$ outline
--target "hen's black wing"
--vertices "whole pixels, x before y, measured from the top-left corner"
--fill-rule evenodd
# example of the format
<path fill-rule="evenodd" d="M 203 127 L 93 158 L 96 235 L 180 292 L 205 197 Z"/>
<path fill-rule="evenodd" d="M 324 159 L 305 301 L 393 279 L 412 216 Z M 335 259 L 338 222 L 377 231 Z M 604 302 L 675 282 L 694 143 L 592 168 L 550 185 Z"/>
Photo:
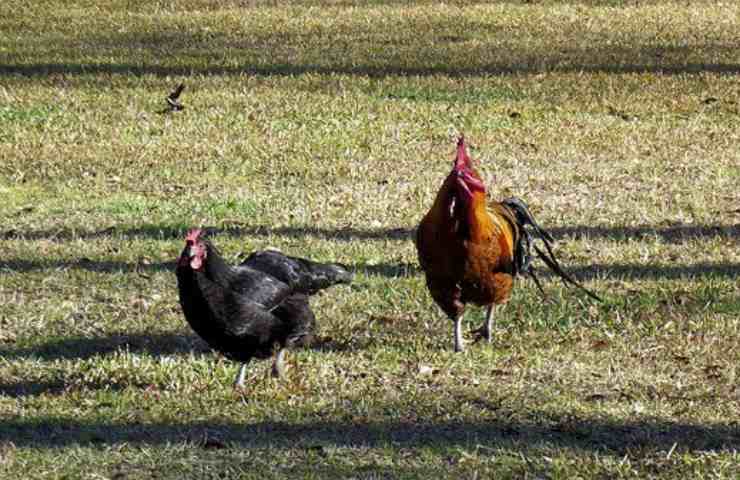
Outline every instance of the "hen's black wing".
<path fill-rule="evenodd" d="M 296 294 L 288 297 L 271 311 L 266 311 L 258 304 L 242 296 L 228 295 L 225 302 L 225 314 L 233 320 L 229 322 L 229 336 L 254 343 L 257 356 L 268 356 L 274 342 L 287 347 L 311 344 L 315 323 L 315 317 L 309 306 L 308 296 L 301 294 Z"/>
<path fill-rule="evenodd" d="M 296 291 L 292 286 L 270 274 L 259 270 L 247 265 L 243 264 L 232 268 L 226 288 L 229 291 L 235 296 L 249 301 L 259 305 L 262 309 L 270 311 L 276 307 L 284 300 Z"/>

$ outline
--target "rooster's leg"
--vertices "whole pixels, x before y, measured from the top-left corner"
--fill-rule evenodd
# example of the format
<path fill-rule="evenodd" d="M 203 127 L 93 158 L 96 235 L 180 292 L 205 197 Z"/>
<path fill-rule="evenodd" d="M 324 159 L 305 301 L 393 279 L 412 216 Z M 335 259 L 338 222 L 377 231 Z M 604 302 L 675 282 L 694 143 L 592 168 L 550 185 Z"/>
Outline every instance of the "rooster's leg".
<path fill-rule="evenodd" d="M 242 388 L 244 385 L 244 381 L 247 364 L 246 363 L 242 363 L 240 367 L 240 369 L 235 380 L 234 385 L 235 388 Z"/>
<path fill-rule="evenodd" d="M 272 369 L 272 375 L 277 378 L 283 378 L 285 373 L 285 356 L 287 349 L 283 347 L 277 353 Z"/>
<path fill-rule="evenodd" d="M 494 305 L 490 305 L 487 310 L 485 322 L 481 330 L 482 330 L 483 337 L 486 341 L 490 343 L 492 339 L 493 321 L 494 320 L 495 306 Z"/>
<path fill-rule="evenodd" d="M 464 346 L 462 332 L 462 324 L 463 314 L 461 314 L 454 320 L 454 328 L 455 344 L 454 346 L 455 352 L 464 352 Z"/>

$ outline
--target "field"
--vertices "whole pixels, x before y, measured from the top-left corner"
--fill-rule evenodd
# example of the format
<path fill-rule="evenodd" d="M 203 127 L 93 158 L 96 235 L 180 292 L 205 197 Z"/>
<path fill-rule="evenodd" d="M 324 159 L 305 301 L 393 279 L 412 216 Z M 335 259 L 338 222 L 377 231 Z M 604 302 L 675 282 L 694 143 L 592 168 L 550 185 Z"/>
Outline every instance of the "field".
<path fill-rule="evenodd" d="M 450 1 L 73 0 L 3 0 L 0 28 L 0 478 L 532 478 L 739 478 L 740 459 L 740 3 L 684 0 Z M 569 271 L 607 300 L 601 305 L 545 275 L 546 301 L 527 278 L 518 282 L 511 302 L 500 312 L 494 341 L 454 354 L 452 326 L 429 297 L 416 258 L 412 233 L 451 166 L 456 136 L 463 131 L 495 197 L 520 196 L 557 240 L 557 251 Z M 251 363 L 244 392 L 231 388 L 237 366 L 213 353 L 187 328 L 178 303 L 174 267 L 188 226 L 211 226 L 214 241 L 231 263 L 264 246 L 349 266 L 355 273 L 354 285 L 335 287 L 314 299 L 320 338 L 314 349 L 291 352 L 286 380 L 271 379 L 269 362 Z M 165 96 L 182 80 L 182 112 L 163 113 Z M 466 331 L 479 327 L 484 312 L 470 309 Z"/>

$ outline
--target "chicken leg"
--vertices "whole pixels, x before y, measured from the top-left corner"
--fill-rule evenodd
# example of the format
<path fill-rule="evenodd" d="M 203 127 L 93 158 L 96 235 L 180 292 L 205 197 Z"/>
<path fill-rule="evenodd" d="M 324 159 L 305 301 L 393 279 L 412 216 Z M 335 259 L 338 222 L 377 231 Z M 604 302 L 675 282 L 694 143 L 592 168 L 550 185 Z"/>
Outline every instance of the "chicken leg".
<path fill-rule="evenodd" d="M 273 377 L 279 378 L 283 378 L 285 374 L 285 355 L 288 348 L 282 347 L 277 353 L 272 368 L 272 373 Z"/>
<path fill-rule="evenodd" d="M 490 343 L 492 339 L 492 333 L 494 321 L 495 305 L 491 304 L 493 305 L 489 305 L 486 315 L 485 323 L 481 328 L 482 335 L 485 340 Z"/>
<path fill-rule="evenodd" d="M 244 384 L 245 373 L 246 371 L 247 363 L 242 363 L 234 383 L 234 388 L 243 388 Z"/>

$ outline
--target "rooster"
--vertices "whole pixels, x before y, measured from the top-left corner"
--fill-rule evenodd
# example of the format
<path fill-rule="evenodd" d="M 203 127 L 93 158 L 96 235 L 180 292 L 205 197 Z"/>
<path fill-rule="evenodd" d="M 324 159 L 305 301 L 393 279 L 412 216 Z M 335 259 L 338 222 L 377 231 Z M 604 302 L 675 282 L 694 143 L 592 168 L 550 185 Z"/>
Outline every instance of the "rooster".
<path fill-rule="evenodd" d="M 551 249 L 553 238 L 535 222 L 525 203 L 514 197 L 498 202 L 488 202 L 485 185 L 468 156 L 464 136 L 458 139 L 457 152 L 452 171 L 445 179 L 431 208 L 421 221 L 416 234 L 416 245 L 420 264 L 425 273 L 427 286 L 433 299 L 448 317 L 454 321 L 454 347 L 456 352 L 463 352 L 462 321 L 466 304 L 471 303 L 487 307 L 486 319 L 479 331 L 487 341 L 491 342 L 494 307 L 508 301 L 515 277 L 522 272 L 530 274 L 541 292 L 543 290 L 531 264 L 531 248 L 564 281 L 585 290 L 588 295 L 600 301 L 598 296 L 587 290 L 562 270 Z M 543 241 L 546 252 L 533 243 L 535 239 Z"/>
<path fill-rule="evenodd" d="M 352 276 L 346 269 L 338 265 L 322 264 L 299 258 L 290 257 L 273 250 L 256 251 L 237 267 L 228 265 L 201 229 L 193 229 L 186 236 L 186 244 L 177 262 L 176 272 L 180 303 L 186 320 L 193 330 L 214 349 L 231 359 L 242 363 L 235 382 L 235 387 L 243 387 L 246 365 L 253 358 L 270 358 L 276 345 L 278 349 L 273 366 L 273 374 L 279 377 L 283 376 L 286 348 L 311 344 L 315 327 L 315 318 L 309 304 L 309 296 L 334 284 L 350 282 Z"/>

